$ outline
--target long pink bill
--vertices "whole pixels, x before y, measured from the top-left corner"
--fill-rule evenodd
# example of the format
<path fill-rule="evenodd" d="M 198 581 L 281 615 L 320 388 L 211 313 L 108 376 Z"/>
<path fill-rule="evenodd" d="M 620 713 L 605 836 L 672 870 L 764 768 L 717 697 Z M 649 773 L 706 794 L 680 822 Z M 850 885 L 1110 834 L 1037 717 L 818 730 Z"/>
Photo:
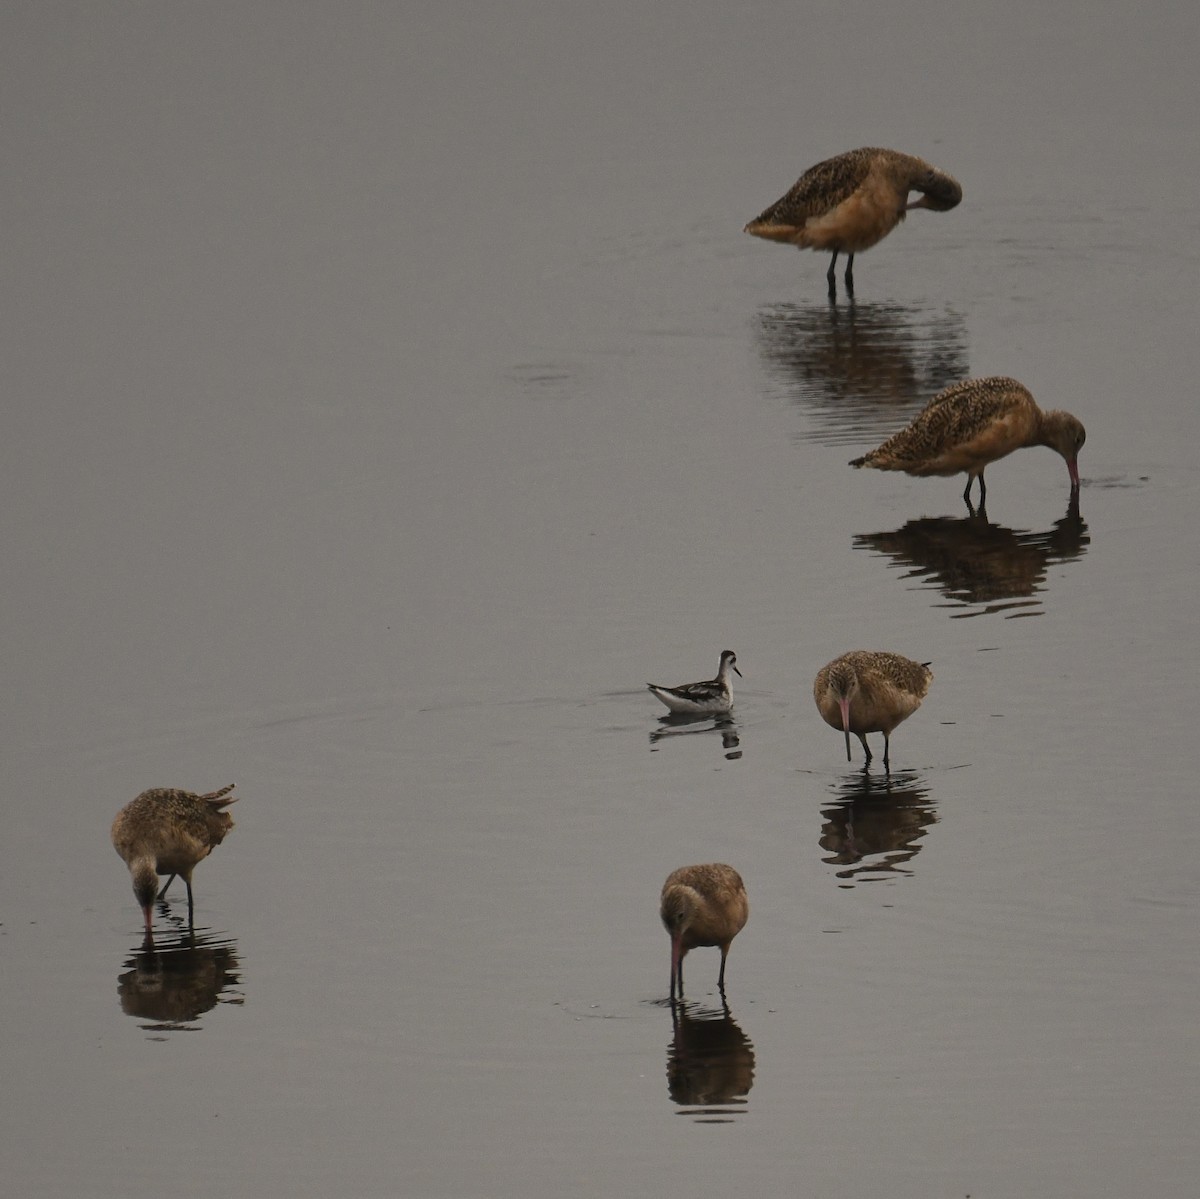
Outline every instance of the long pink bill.
<path fill-rule="evenodd" d="M 1068 459 L 1067 464 L 1073 490 L 1078 490 L 1080 486 L 1080 477 L 1078 468 L 1077 459 Z"/>
<path fill-rule="evenodd" d="M 845 736 L 846 752 L 848 762 L 852 760 L 849 723 L 849 697 L 839 699 L 839 705 L 841 713 Z"/>
<path fill-rule="evenodd" d="M 676 989 L 682 955 L 682 936 L 672 936 L 671 943 L 671 973 L 669 993 L 673 1000 L 676 996 Z"/>

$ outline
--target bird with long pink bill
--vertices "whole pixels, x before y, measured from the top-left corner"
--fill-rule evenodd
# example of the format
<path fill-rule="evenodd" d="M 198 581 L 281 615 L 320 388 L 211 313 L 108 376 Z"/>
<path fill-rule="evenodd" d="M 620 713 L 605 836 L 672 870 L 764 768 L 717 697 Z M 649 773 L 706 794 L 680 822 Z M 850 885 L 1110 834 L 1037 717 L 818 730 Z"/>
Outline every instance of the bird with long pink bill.
<path fill-rule="evenodd" d="M 866 454 L 848 463 L 853 466 L 906 473 L 915 476 L 950 476 L 964 471 L 968 476 L 963 498 L 969 506 L 973 481 L 978 477 L 980 506 L 986 501 L 985 467 L 1021 448 L 1040 445 L 1053 449 L 1065 459 L 1070 478 L 1072 496 L 1079 491 L 1078 453 L 1086 441 L 1086 430 L 1076 416 L 1062 410 L 1041 410 L 1026 386 L 1007 376 L 994 376 L 957 382 L 935 395 L 911 423 Z"/>
<path fill-rule="evenodd" d="M 847 761 L 851 760 L 850 734 L 859 736 L 868 765 L 873 756 L 866 739 L 866 733 L 882 732 L 884 736 L 883 766 L 889 769 L 889 742 L 891 731 L 918 709 L 927 692 L 933 676 L 928 663 L 920 663 L 896 653 L 856 650 L 842 655 L 822 668 L 814 680 L 813 695 L 821 717 L 832 727 L 844 732 Z"/>
<path fill-rule="evenodd" d="M 731 943 L 748 921 L 749 907 L 743 880 L 736 870 L 722 862 L 683 867 L 672 872 L 665 881 L 660 898 L 660 917 L 671 938 L 671 966 L 670 997 L 672 1001 L 683 996 L 683 959 L 692 948 L 716 946 L 722 951 L 718 987 L 723 996 L 726 960 Z"/>

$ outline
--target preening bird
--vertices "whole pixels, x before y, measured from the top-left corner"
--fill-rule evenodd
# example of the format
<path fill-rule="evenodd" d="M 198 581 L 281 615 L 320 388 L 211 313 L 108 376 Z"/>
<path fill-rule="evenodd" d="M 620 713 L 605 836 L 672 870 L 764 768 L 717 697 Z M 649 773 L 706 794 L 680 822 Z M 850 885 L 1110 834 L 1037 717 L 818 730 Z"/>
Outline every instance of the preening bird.
<path fill-rule="evenodd" d="M 962 199 L 962 188 L 955 179 L 922 159 L 892 150 L 867 147 L 838 155 L 810 167 L 783 197 L 746 225 L 744 231 L 758 237 L 820 251 L 833 251 L 827 277 L 831 294 L 835 286 L 835 267 L 839 251 L 848 254 L 844 280 L 849 291 L 853 291 L 853 256 L 875 245 L 903 221 L 908 211 L 922 208 L 942 212 L 955 208 Z M 920 193 L 920 200 L 908 201 L 911 192 Z"/>

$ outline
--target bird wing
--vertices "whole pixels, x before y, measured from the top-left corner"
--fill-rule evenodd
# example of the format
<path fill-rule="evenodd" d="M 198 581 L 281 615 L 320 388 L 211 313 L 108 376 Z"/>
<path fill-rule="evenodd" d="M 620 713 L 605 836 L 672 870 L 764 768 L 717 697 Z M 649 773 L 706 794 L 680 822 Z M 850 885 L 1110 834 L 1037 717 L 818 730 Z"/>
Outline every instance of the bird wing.
<path fill-rule="evenodd" d="M 860 151 L 853 151 L 821 162 L 808 169 L 782 198 L 760 215 L 758 222 L 802 225 L 808 220 L 830 212 L 855 192 L 863 183 L 870 171 L 872 164 L 872 156 Z"/>

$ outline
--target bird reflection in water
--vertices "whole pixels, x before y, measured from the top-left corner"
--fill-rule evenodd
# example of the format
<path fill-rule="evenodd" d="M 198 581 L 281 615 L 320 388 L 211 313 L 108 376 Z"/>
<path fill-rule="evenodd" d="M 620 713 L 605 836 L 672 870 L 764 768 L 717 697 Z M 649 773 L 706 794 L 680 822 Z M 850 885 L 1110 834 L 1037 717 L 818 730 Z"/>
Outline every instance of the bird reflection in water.
<path fill-rule="evenodd" d="M 948 307 L 853 302 L 843 306 L 833 303 L 779 306 L 762 309 L 758 315 L 758 345 L 767 370 L 794 402 L 808 410 L 813 421 L 805 437 L 830 445 L 854 445 L 888 435 L 923 408 L 932 395 L 968 375 L 967 332 L 963 317 Z"/>
<path fill-rule="evenodd" d="M 181 926 L 174 929 L 172 935 L 160 935 L 157 941 L 147 935 L 142 945 L 125 963 L 127 969 L 118 976 L 118 995 L 122 1010 L 128 1015 L 146 1022 L 140 1026 L 147 1031 L 160 1034 L 183 1031 L 198 1031 L 196 1020 L 219 1004 L 241 1004 L 244 998 L 240 988 L 240 966 L 235 942 Z M 172 923 L 180 924 L 179 918 L 172 918 Z"/>
<path fill-rule="evenodd" d="M 720 737 L 726 760 L 736 760 L 742 757 L 739 729 L 735 718 L 728 714 L 713 716 L 672 713 L 658 718 L 658 727 L 650 732 L 649 739 L 653 753 L 668 739 L 684 736 L 715 735 Z"/>
<path fill-rule="evenodd" d="M 726 1003 L 719 1009 L 704 1008 L 697 1003 L 672 1002 L 673 1036 L 668 1050 L 666 1069 L 670 1099 L 699 1123 L 729 1123 L 744 1111 L 754 1078 L 755 1056 L 752 1043 L 733 1018 Z"/>
<path fill-rule="evenodd" d="M 886 775 L 871 774 L 865 771 L 838 784 L 839 798 L 822 808 L 823 821 L 819 843 L 829 856 L 821 859 L 827 863 L 844 867 L 836 872 L 837 877 L 850 883 L 874 881 L 912 874 L 911 864 L 929 827 L 937 822 L 934 806 L 927 798 L 928 788 L 915 771 L 901 771 Z"/>
<path fill-rule="evenodd" d="M 1049 567 L 1081 558 L 1090 542 L 1088 527 L 1080 515 L 1078 495 L 1074 494 L 1064 516 L 1044 532 L 1018 531 L 990 522 L 983 507 L 965 517 L 930 517 L 911 520 L 894 531 L 855 535 L 852 544 L 890 558 L 906 579 L 920 579 L 917 589 L 936 589 L 954 606 L 972 609 L 954 614 L 959 618 L 1003 611 L 1008 618 L 1041 614 L 1042 608 L 1035 596 L 1044 590 Z"/>

